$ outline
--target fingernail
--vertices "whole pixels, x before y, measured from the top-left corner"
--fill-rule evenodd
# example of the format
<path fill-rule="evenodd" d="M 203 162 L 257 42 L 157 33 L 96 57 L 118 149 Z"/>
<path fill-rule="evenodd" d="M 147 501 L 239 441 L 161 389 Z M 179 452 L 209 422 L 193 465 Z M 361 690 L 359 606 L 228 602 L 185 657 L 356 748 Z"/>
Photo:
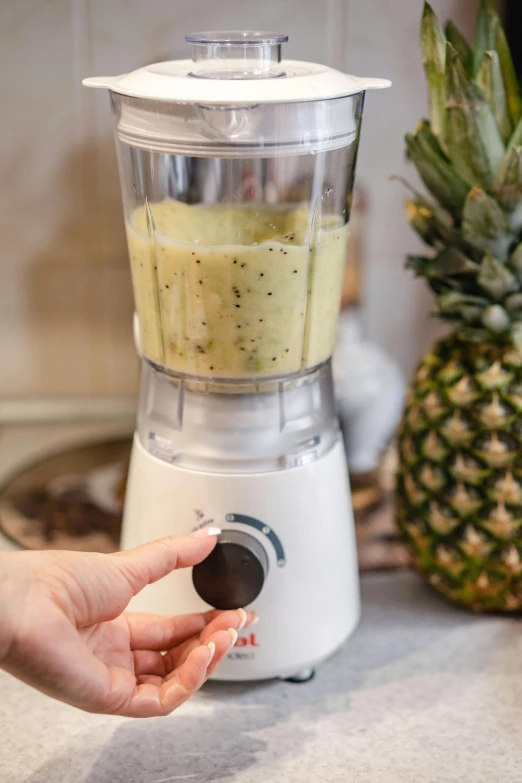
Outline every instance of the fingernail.
<path fill-rule="evenodd" d="M 232 628 L 229 628 L 228 631 L 232 638 L 232 644 L 231 646 L 235 645 L 236 642 L 238 637 L 238 634 L 236 630 Z"/>
<path fill-rule="evenodd" d="M 247 620 L 247 615 L 244 609 L 240 607 L 237 611 L 237 613 L 240 619 L 240 624 L 238 629 L 239 631 L 243 629 Z"/>
<path fill-rule="evenodd" d="M 218 527 L 206 527 L 198 530 L 192 534 L 194 538 L 202 538 L 212 536 L 217 536 L 221 534 L 222 530 Z"/>
<path fill-rule="evenodd" d="M 215 643 L 210 641 L 207 645 L 207 646 L 209 650 L 209 656 L 207 666 L 209 665 L 212 660 L 214 656 L 215 650 Z"/>
<path fill-rule="evenodd" d="M 251 626 L 259 622 L 259 616 L 257 612 L 253 611 L 252 613 L 253 617 L 249 625 Z"/>

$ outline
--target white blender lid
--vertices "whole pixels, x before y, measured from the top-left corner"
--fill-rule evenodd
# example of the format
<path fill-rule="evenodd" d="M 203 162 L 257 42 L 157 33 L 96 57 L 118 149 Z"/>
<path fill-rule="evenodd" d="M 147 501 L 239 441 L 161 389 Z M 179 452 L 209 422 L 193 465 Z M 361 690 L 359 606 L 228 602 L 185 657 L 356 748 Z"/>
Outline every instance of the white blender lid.
<path fill-rule="evenodd" d="M 108 89 L 126 96 L 153 100 L 213 104 L 282 103 L 321 100 L 352 95 L 370 89 L 382 89 L 391 86 L 391 81 L 384 79 L 352 76 L 319 64 L 288 60 L 279 62 L 285 76 L 272 78 L 228 79 L 199 78 L 190 75 L 194 64 L 192 60 L 178 60 L 153 64 L 119 76 L 111 77 L 94 77 L 83 80 L 85 86 Z"/>
<path fill-rule="evenodd" d="M 117 128 L 118 137 L 127 144 L 152 150 L 184 155 L 257 156 L 335 149 L 353 141 L 357 132 L 354 117 L 342 100 L 367 90 L 390 87 L 391 81 L 383 79 L 354 77 L 319 64 L 281 59 L 281 46 L 289 37 L 278 33 L 229 31 L 192 34 L 185 39 L 193 49 L 193 59 L 156 63 L 119 76 L 87 78 L 82 83 L 87 86 L 107 89 L 123 97 Z M 165 108 L 160 108 L 156 102 L 162 102 Z"/>
<path fill-rule="evenodd" d="M 282 103 L 319 100 L 348 96 L 370 89 L 389 88 L 391 81 L 383 79 L 354 77 L 320 64 L 280 59 L 281 47 L 289 38 L 284 34 L 265 32 L 226 31 L 198 33 L 186 36 L 186 41 L 193 46 L 193 59 L 170 61 L 152 64 L 120 76 L 87 78 L 82 82 L 85 86 L 108 89 L 126 96 L 153 100 L 212 104 Z"/>

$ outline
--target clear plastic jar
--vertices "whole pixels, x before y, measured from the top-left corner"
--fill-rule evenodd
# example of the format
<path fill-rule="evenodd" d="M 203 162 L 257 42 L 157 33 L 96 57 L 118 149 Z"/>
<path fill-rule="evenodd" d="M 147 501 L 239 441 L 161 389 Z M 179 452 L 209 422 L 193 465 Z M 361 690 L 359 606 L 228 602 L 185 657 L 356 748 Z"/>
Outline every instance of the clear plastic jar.
<path fill-rule="evenodd" d="M 216 380 L 281 378 L 317 367 L 332 355 L 342 290 L 351 197 L 364 97 L 355 79 L 312 63 L 280 62 L 280 51 L 285 35 L 223 33 L 187 37 L 193 48 L 193 61 L 162 63 L 131 74 L 133 94 L 123 76 L 111 93 L 135 300 L 143 355 L 157 367 L 180 376 Z M 171 92 L 177 99 L 159 100 L 152 96 Z"/>
<path fill-rule="evenodd" d="M 352 183 L 357 142 L 355 137 L 349 145 L 333 150 L 267 158 L 203 158 L 139 150 L 119 140 L 119 156 L 125 183 L 132 183 L 125 195 L 126 226 L 136 307 L 144 355 L 155 364 L 176 374 L 227 379 L 284 376 L 317 366 L 329 358 L 333 350 L 342 289 L 348 232 L 348 201 Z M 362 95 L 351 99 L 354 111 L 362 101 Z"/>

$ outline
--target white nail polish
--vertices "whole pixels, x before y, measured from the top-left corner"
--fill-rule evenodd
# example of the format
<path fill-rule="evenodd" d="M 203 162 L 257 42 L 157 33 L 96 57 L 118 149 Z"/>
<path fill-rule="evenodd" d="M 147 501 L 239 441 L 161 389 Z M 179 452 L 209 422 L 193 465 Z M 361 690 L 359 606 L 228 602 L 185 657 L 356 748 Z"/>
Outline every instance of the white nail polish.
<path fill-rule="evenodd" d="M 239 631 L 243 629 L 246 623 L 247 619 L 247 615 L 244 609 L 240 608 L 236 611 L 239 616 L 240 620 L 240 624 L 238 629 Z"/>
<path fill-rule="evenodd" d="M 250 626 L 251 626 L 259 622 L 259 616 L 257 612 L 252 612 L 253 616 L 253 618 L 251 622 L 250 621 Z"/>
<path fill-rule="evenodd" d="M 237 640 L 238 636 L 238 634 L 236 630 L 232 628 L 229 628 L 228 631 L 232 638 L 232 645 L 230 646 L 234 646 Z"/>
<path fill-rule="evenodd" d="M 207 645 L 207 646 L 209 650 L 209 656 L 207 664 L 207 666 L 210 664 L 214 656 L 215 650 L 215 643 L 211 642 L 210 641 Z"/>
<path fill-rule="evenodd" d="M 202 538 L 212 536 L 216 536 L 221 535 L 222 531 L 219 527 L 206 527 L 198 530 L 193 534 L 193 538 Z"/>

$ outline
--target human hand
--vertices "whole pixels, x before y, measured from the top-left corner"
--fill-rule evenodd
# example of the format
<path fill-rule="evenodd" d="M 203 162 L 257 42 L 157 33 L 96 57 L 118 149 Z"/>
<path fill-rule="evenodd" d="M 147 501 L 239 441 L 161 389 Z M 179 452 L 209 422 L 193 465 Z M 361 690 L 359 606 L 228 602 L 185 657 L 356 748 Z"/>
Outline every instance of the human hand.
<path fill-rule="evenodd" d="M 149 717 L 169 714 L 200 687 L 232 647 L 241 628 L 255 621 L 255 614 L 244 610 L 201 613 L 170 617 L 124 612 L 129 600 L 144 588 L 177 568 L 190 567 L 202 561 L 212 550 L 217 540 L 215 535 L 196 534 L 190 537 L 162 539 L 131 550 L 110 555 L 68 552 L 21 552 L 0 554 L 0 667 L 42 692 L 86 711 L 137 717 Z"/>

